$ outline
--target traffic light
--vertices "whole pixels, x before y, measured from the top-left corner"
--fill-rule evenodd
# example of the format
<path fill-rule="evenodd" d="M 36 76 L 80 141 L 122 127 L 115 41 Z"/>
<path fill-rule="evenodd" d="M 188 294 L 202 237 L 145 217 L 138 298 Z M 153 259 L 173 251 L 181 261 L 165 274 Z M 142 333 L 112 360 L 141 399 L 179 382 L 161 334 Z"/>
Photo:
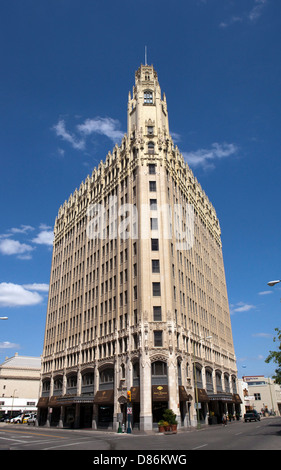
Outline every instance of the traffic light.
<path fill-rule="evenodd" d="M 131 402 L 131 391 L 127 391 L 127 400 Z"/>

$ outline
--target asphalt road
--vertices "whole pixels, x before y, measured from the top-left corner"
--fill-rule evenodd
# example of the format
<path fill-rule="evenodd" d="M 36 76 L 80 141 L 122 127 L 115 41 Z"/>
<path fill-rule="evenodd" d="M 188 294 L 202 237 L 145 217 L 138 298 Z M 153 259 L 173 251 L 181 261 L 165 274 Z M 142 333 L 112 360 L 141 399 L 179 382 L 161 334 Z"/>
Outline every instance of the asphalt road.
<path fill-rule="evenodd" d="M 269 417 L 257 422 L 246 423 L 242 421 L 229 423 L 226 427 L 219 425 L 203 427 L 199 430 L 193 429 L 189 431 L 167 435 L 158 433 L 148 434 L 141 433 L 121 434 L 105 431 L 83 430 L 73 430 L 39 427 L 17 424 L 0 423 L 0 450 L 38 450 L 42 451 L 73 450 L 79 450 L 90 451 L 91 462 L 95 459 L 110 458 L 104 456 L 127 456 L 127 464 L 131 459 L 136 464 L 167 464 L 165 455 L 182 455 L 182 462 L 187 451 L 196 450 L 281 450 L 281 417 Z M 142 451 L 146 451 L 145 455 L 158 455 L 155 462 L 143 462 Z M 113 462 L 122 468 L 128 466 L 119 461 Z M 97 461 L 93 463 L 110 464 L 106 461 Z M 74 453 L 67 453 L 69 458 Z"/>

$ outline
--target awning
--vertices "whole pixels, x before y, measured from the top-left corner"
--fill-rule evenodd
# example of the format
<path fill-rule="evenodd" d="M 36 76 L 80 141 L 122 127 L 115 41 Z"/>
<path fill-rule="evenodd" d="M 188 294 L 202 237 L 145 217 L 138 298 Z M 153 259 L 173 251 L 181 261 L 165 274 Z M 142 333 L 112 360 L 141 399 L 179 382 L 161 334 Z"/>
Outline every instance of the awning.
<path fill-rule="evenodd" d="M 48 407 L 49 399 L 49 397 L 40 397 L 38 401 L 37 406 L 38 408 L 42 407 L 40 408 Z"/>
<path fill-rule="evenodd" d="M 198 402 L 200 403 L 205 402 L 209 402 L 210 400 L 205 389 L 198 388 L 197 391 L 198 389 Z M 195 391 L 195 399 L 196 397 L 196 389 Z"/>
<path fill-rule="evenodd" d="M 179 401 L 190 401 L 192 400 L 192 396 L 189 394 L 187 392 L 184 386 L 179 386 Z"/>
<path fill-rule="evenodd" d="M 105 404 L 110 405 L 114 404 L 114 390 L 112 389 L 108 390 L 97 391 L 93 401 L 94 404 Z"/>
<path fill-rule="evenodd" d="M 137 387 L 131 387 L 131 401 L 134 402 L 138 402 L 139 404 L 140 400 L 140 388 L 139 386 Z"/>
<path fill-rule="evenodd" d="M 52 396 L 50 399 L 48 406 L 51 407 L 59 406 L 61 405 L 57 402 L 60 401 L 61 397 L 59 396 Z"/>
<path fill-rule="evenodd" d="M 157 401 L 167 402 L 169 400 L 168 385 L 153 385 L 152 388 L 152 400 L 156 402 Z"/>
<path fill-rule="evenodd" d="M 239 395 L 240 394 L 233 394 L 233 400 L 235 404 L 242 404 L 242 401 Z"/>
<path fill-rule="evenodd" d="M 229 403 L 233 403 L 234 402 L 233 395 L 229 393 L 218 393 L 214 394 L 208 394 L 209 400 L 212 401 L 220 401 Z"/>

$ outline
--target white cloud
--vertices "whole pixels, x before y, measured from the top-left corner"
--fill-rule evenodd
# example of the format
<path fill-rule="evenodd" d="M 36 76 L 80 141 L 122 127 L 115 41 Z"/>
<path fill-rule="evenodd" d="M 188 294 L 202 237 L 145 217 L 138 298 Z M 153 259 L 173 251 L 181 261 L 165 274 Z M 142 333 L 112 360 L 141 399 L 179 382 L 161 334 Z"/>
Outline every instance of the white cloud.
<path fill-rule="evenodd" d="M 8 239 L 4 239 L 0 240 L 0 250 L 1 254 L 6 255 L 20 255 L 18 256 L 22 258 L 25 257 L 30 257 L 29 255 L 25 255 L 27 254 L 34 250 L 35 249 L 31 246 L 27 244 L 11 239 L 7 238 Z"/>
<path fill-rule="evenodd" d="M 249 304 L 247 304 L 243 302 L 240 302 L 235 305 L 230 305 L 230 313 L 233 314 L 236 312 L 246 312 L 251 310 L 256 309 L 256 306 Z"/>
<path fill-rule="evenodd" d="M 41 283 L 35 283 L 31 284 L 26 284 L 22 286 L 24 288 L 29 290 L 34 291 L 48 292 L 49 290 L 49 284 Z"/>
<path fill-rule="evenodd" d="M 67 131 L 66 130 L 65 126 L 65 122 L 64 120 L 60 120 L 53 128 L 55 131 L 57 136 L 70 143 L 71 144 L 73 148 L 80 150 L 84 149 L 85 145 L 85 143 L 84 139 L 79 140 L 75 139 L 77 138 L 71 134 Z"/>
<path fill-rule="evenodd" d="M 257 334 L 252 334 L 253 337 L 270 338 L 274 337 L 273 336 L 272 334 L 268 333 L 255 333 Z"/>
<path fill-rule="evenodd" d="M 248 15 L 248 18 L 253 22 L 257 20 L 261 15 L 264 8 L 267 2 L 267 0 L 255 0 L 255 5 L 252 9 Z"/>
<path fill-rule="evenodd" d="M 33 227 L 29 225 L 21 225 L 20 228 L 11 228 L 10 231 L 11 233 L 16 234 L 23 234 L 34 230 L 34 227 Z"/>
<path fill-rule="evenodd" d="M 76 135 L 69 132 L 66 129 L 65 121 L 62 118 L 53 128 L 57 136 L 62 138 L 66 142 L 70 143 L 73 148 L 79 150 L 84 150 L 86 146 L 86 141 L 87 137 L 93 134 L 97 134 L 106 136 L 115 143 L 121 140 L 124 134 L 120 129 L 120 123 L 119 121 L 109 117 L 105 118 L 99 117 L 91 119 L 86 119 L 83 123 L 76 126 Z M 60 148 L 60 154 L 63 155 L 64 151 Z"/>
<path fill-rule="evenodd" d="M 246 21 L 250 21 L 251 23 L 255 23 L 260 17 L 262 14 L 265 7 L 268 2 L 268 0 L 253 0 L 253 5 L 250 11 L 247 11 L 246 13 L 239 16 L 233 16 L 228 20 L 221 22 L 219 26 L 224 29 L 228 28 L 230 26 L 235 23 L 239 22 L 240 23 Z"/>
<path fill-rule="evenodd" d="M 32 242 L 37 244 L 44 245 L 52 246 L 54 237 L 53 231 L 46 230 L 42 230 L 33 240 L 32 238 Z"/>
<path fill-rule="evenodd" d="M 262 291 L 257 294 L 261 295 L 268 295 L 273 293 L 273 291 Z"/>
<path fill-rule="evenodd" d="M 192 152 L 184 152 L 183 155 L 188 164 L 193 167 L 196 167 L 200 166 L 206 169 L 214 168 L 214 161 L 219 159 L 226 158 L 236 153 L 238 149 L 236 145 L 232 143 L 228 144 L 229 143 L 223 143 L 221 144 L 217 143 L 213 143 L 210 149 L 200 149 L 196 151 Z"/>
<path fill-rule="evenodd" d="M 121 140 L 124 134 L 118 129 L 119 125 L 119 121 L 111 118 L 101 118 L 99 117 L 94 119 L 86 119 L 83 124 L 77 126 L 78 131 L 87 136 L 95 133 L 107 136 L 110 139 L 115 142 Z"/>
<path fill-rule="evenodd" d="M 7 341 L 5 342 L 0 342 L 0 349 L 7 349 L 20 348 L 20 346 L 19 345 L 15 343 L 11 343 Z"/>
<path fill-rule="evenodd" d="M 28 306 L 37 305 L 43 301 L 43 297 L 36 292 L 32 292 L 23 287 L 23 286 L 11 283 L 7 283 L 3 282 L 4 283 L 0 283 L 0 307 L 7 307 Z"/>
<path fill-rule="evenodd" d="M 174 132 L 170 132 L 170 134 L 172 138 L 175 143 L 179 143 L 181 140 L 181 138 L 180 134 Z"/>

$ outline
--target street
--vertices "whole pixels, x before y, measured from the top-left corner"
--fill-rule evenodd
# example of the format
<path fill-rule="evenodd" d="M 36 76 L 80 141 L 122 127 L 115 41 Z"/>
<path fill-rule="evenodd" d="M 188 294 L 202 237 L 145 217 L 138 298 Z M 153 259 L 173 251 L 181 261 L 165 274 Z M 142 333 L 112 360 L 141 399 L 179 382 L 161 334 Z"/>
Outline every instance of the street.
<path fill-rule="evenodd" d="M 107 431 L 82 430 L 74 430 L 39 427 L 31 427 L 27 425 L 0 423 L 0 450 L 39 450 L 44 451 L 53 450 L 82 450 L 91 451 L 91 460 L 96 456 L 100 458 L 111 455 L 122 455 L 122 450 L 129 459 L 133 459 L 136 464 L 144 463 L 136 460 L 141 451 L 150 451 L 153 456 L 156 450 L 158 456 L 177 454 L 182 455 L 187 451 L 196 450 L 281 450 L 281 417 L 264 418 L 259 422 L 245 423 L 241 421 L 228 423 L 225 427 L 221 425 L 203 427 L 199 430 L 193 428 L 189 431 L 166 435 L 158 433 L 146 434 L 140 432 L 129 434 L 120 434 Z M 98 463 L 104 464 L 109 462 L 102 461 Z M 164 458 L 161 464 L 166 463 Z"/>

